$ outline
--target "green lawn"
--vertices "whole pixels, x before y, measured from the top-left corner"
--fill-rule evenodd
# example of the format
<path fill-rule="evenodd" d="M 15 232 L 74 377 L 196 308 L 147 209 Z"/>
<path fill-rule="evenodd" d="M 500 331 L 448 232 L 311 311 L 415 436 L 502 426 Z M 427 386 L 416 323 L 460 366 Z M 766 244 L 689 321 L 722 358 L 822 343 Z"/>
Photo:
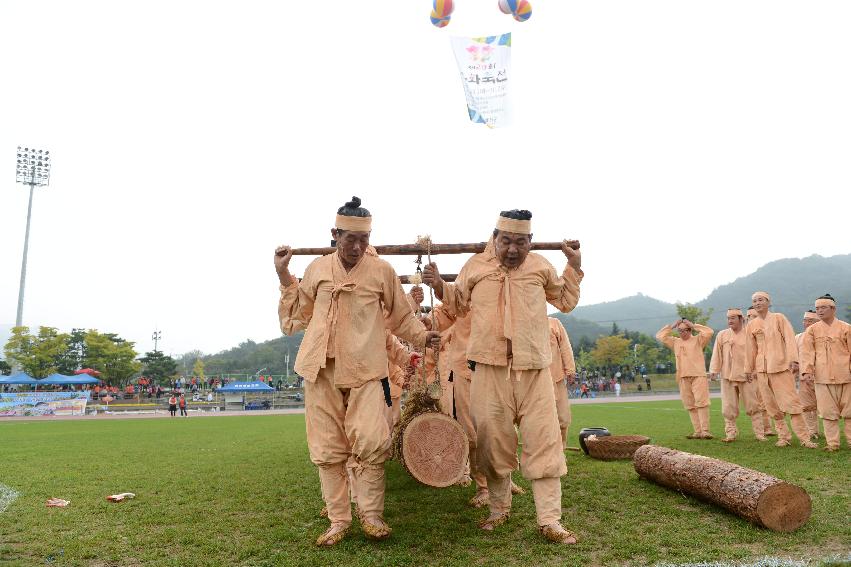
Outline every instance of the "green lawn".
<path fill-rule="evenodd" d="M 338 548 L 318 551 L 311 543 L 327 524 L 317 515 L 321 506 L 317 473 L 308 458 L 302 415 L 47 422 L 0 422 L 0 481 L 22 494 L 0 517 L 0 564 L 21 565 L 441 565 L 590 565 L 678 563 L 706 560 L 738 560 L 763 556 L 822 557 L 851 554 L 851 450 L 831 454 L 794 447 L 782 449 L 754 441 L 748 424 L 741 420 L 742 440 L 730 447 L 717 441 L 688 441 L 683 436 L 691 429 L 686 415 L 677 402 L 640 402 L 574 406 L 573 438 L 582 426 L 606 426 L 616 433 L 643 433 L 656 443 L 730 460 L 776 475 L 805 488 L 813 498 L 813 515 L 809 523 L 793 534 L 779 534 L 756 528 L 723 511 L 639 479 L 629 462 L 601 462 L 568 452 L 568 474 L 563 480 L 564 523 L 579 534 L 582 542 L 572 547 L 547 544 L 537 535 L 531 494 L 516 497 L 511 521 L 491 535 L 480 532 L 474 525 L 484 512 L 466 507 L 472 489 L 429 489 L 418 485 L 395 462 L 388 465 L 386 518 L 395 529 L 391 540 L 377 544 L 365 541 L 358 529 Z M 135 491 L 137 499 L 119 504 L 105 502 L 106 494 Z M 72 500 L 69 509 L 48 509 L 44 500 L 53 496 Z M 713 401 L 713 434 L 723 435 L 718 400 Z"/>

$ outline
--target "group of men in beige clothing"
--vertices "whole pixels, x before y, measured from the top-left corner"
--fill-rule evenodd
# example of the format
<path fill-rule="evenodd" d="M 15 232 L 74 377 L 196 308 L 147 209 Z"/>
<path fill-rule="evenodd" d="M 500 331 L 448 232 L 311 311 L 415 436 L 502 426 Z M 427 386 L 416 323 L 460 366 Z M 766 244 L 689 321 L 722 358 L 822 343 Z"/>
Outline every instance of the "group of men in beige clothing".
<path fill-rule="evenodd" d="M 844 419 L 846 438 L 851 434 L 851 341 L 851 326 L 836 318 L 836 301 L 826 294 L 815 301 L 815 310 L 804 314 L 804 332 L 796 335 L 784 314 L 770 312 L 771 296 L 761 291 L 753 294 L 746 321 L 741 309 L 727 310 L 728 328 L 718 333 L 712 353 L 709 374 L 721 379 L 722 412 L 725 422 L 725 442 L 734 442 L 738 435 L 736 422 L 741 404 L 751 419 L 755 438 L 763 442 L 771 432 L 772 419 L 780 447 L 790 446 L 793 431 L 803 448 L 818 448 L 818 416 L 823 420 L 827 452 L 838 451 L 840 443 L 839 421 Z M 694 431 L 688 438 L 709 439 L 709 393 L 703 352 L 714 332 L 707 327 L 682 320 L 659 331 L 657 338 L 675 352 L 677 376 L 683 403 L 690 415 Z M 792 432 L 785 423 L 788 414 Z M 673 336 L 675 327 L 679 336 Z"/>
<path fill-rule="evenodd" d="M 480 496 L 484 492 L 491 512 L 479 525 L 489 531 L 508 520 L 511 506 L 511 474 L 518 466 L 518 430 L 523 439 L 519 467 L 532 486 L 539 531 L 551 542 L 574 544 L 578 537 L 561 525 L 561 476 L 566 473 L 564 446 L 570 416 L 564 379 L 575 372 L 570 345 L 563 328 L 551 327 L 547 303 L 566 313 L 577 305 L 583 272 L 577 244 L 565 241 L 562 247 L 568 264 L 560 275 L 544 257 L 531 252 L 531 212 L 518 210 L 501 212 L 486 250 L 469 259 L 453 284 L 444 282 L 434 262 L 425 267 L 422 279 L 442 301 L 441 309 L 452 331 L 428 328 L 417 317 L 392 267 L 378 256 L 369 244 L 372 217 L 356 197 L 338 210 L 332 234 L 337 252 L 312 261 L 300 282 L 288 272 L 292 251 L 287 245 L 275 250 L 275 264 L 280 283 L 279 317 L 283 333 L 305 332 L 294 369 L 305 378 L 305 411 L 310 458 L 317 466 L 330 526 L 316 541 L 321 546 L 335 545 L 348 534 L 352 520 L 350 494 L 356 494 L 358 519 L 367 538 L 386 539 L 392 531 L 384 519 L 384 463 L 388 455 L 391 427 L 398 418 L 396 403 L 410 366 L 397 338 L 438 360 L 441 377 L 447 372 L 453 380 L 451 407 L 471 440 L 470 468 Z"/>

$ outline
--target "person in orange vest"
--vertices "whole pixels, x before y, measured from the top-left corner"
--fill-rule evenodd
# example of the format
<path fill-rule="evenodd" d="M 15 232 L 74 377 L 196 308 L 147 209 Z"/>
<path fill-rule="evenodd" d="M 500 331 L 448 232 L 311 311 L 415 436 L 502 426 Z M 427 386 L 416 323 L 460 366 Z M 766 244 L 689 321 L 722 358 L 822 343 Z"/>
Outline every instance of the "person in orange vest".
<path fill-rule="evenodd" d="M 181 393 L 178 402 L 180 410 L 180 415 L 183 416 L 188 416 L 187 409 L 187 401 L 183 393 Z"/>
<path fill-rule="evenodd" d="M 177 399 L 173 393 L 169 398 L 168 401 L 170 415 L 173 417 L 176 416 L 177 406 Z"/>

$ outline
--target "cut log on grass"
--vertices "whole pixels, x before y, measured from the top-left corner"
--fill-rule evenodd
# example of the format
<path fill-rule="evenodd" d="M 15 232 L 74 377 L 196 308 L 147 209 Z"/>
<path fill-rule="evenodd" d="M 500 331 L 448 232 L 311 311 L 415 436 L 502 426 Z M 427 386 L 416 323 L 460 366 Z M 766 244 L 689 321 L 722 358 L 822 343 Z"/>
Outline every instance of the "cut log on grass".
<path fill-rule="evenodd" d="M 432 243 L 430 251 L 431 255 L 473 253 L 482 253 L 487 245 L 484 241 L 480 243 L 440 244 Z M 378 245 L 374 247 L 380 256 L 398 255 L 426 255 L 429 251 L 425 245 L 415 244 L 401 245 Z M 336 247 L 324 247 L 320 248 L 292 248 L 293 255 L 323 256 L 336 252 Z M 561 250 L 562 242 L 532 242 L 532 251 L 553 250 Z M 568 241 L 573 249 L 579 250 L 580 246 L 579 240 Z"/>
<path fill-rule="evenodd" d="M 812 510 L 811 499 L 805 490 L 764 473 L 729 462 L 653 445 L 645 445 L 636 450 L 633 460 L 635 469 L 640 476 L 666 487 L 680 491 L 721 507 L 755 524 L 775 531 L 792 532 L 808 521 Z"/>

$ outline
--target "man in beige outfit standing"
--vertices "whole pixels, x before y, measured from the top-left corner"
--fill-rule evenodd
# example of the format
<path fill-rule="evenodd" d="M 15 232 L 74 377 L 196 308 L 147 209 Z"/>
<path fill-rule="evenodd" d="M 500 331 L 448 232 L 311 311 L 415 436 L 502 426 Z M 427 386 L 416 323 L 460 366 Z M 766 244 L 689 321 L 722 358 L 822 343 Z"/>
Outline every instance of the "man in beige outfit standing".
<path fill-rule="evenodd" d="M 657 339 L 674 352 L 676 363 L 676 377 L 683 405 L 687 409 L 693 428 L 693 433 L 687 436 L 688 439 L 713 439 L 710 432 L 709 409 L 710 403 L 704 351 L 714 333 L 712 329 L 703 325 L 695 324 L 685 319 L 681 320 L 662 328 L 656 335 Z M 673 335 L 675 329 L 679 332 L 679 338 Z M 693 336 L 693 331 L 698 332 L 697 337 Z"/>
<path fill-rule="evenodd" d="M 785 421 L 786 414 L 790 415 L 791 427 L 803 448 L 817 448 L 817 444 L 810 442 L 810 434 L 803 416 L 803 408 L 794 383 L 794 375 L 798 370 L 798 351 L 793 329 L 787 318 L 783 314 L 770 312 L 771 299 L 768 293 L 759 291 L 752 295 L 753 306 L 758 316 L 746 326 L 746 349 L 745 372 L 752 378 L 757 378 L 761 395 L 769 416 L 774 418 L 778 436 L 777 447 L 785 447 L 791 445 L 791 435 Z"/>
<path fill-rule="evenodd" d="M 819 426 L 817 410 L 817 401 L 815 391 L 815 385 L 812 379 L 808 379 L 801 373 L 799 368 L 798 379 L 799 377 L 798 392 L 803 408 L 803 414 L 810 432 L 812 441 L 817 441 L 819 437 Z M 806 330 L 815 323 L 819 322 L 819 318 L 817 314 L 814 310 L 808 310 L 803 317 L 803 324 L 804 332 L 796 335 L 796 342 L 800 356 L 802 356 L 803 343 Z"/>
<path fill-rule="evenodd" d="M 556 406 L 563 447 L 567 449 L 567 441 L 568 429 L 572 420 L 567 387 L 567 383 L 574 381 L 576 374 L 575 362 L 571 343 L 566 330 L 560 320 L 554 317 L 549 317 L 550 335 L 550 347 L 553 354 L 550 369 L 554 385 Z"/>
<path fill-rule="evenodd" d="M 823 420 L 825 437 L 827 442 L 826 451 L 831 452 L 839 451 L 840 445 L 840 435 L 839 420 L 843 418 L 846 442 L 851 444 L 851 325 L 836 319 L 836 302 L 829 294 L 816 299 L 816 311 L 821 321 L 808 328 L 804 335 L 802 359 L 802 374 L 810 381 L 814 380 L 819 413 Z"/>
<path fill-rule="evenodd" d="M 719 332 L 715 341 L 709 370 L 711 375 L 721 379 L 722 412 L 725 422 L 725 437 L 722 442 L 734 442 L 738 434 L 736 420 L 739 414 L 740 404 L 744 404 L 747 415 L 751 418 L 755 438 L 760 441 L 766 441 L 764 429 L 765 419 L 765 410 L 761 402 L 756 381 L 749 380 L 744 372 L 745 358 L 745 343 L 744 318 L 741 310 L 733 308 L 727 311 L 728 328 Z"/>
<path fill-rule="evenodd" d="M 774 427 L 774 420 L 770 418 L 767 411 L 763 412 L 764 418 L 764 433 L 766 437 L 770 437 L 777 436 L 773 429 Z M 758 318 L 757 312 L 755 308 L 752 306 L 747 309 L 745 327 L 752 321 Z M 757 382 L 757 392 L 760 403 L 764 409 L 765 406 Z"/>

